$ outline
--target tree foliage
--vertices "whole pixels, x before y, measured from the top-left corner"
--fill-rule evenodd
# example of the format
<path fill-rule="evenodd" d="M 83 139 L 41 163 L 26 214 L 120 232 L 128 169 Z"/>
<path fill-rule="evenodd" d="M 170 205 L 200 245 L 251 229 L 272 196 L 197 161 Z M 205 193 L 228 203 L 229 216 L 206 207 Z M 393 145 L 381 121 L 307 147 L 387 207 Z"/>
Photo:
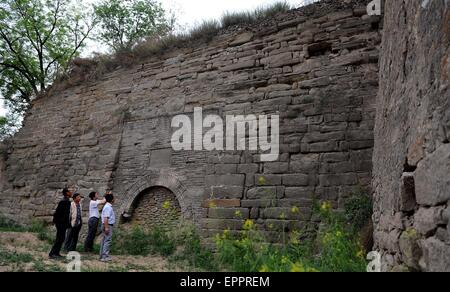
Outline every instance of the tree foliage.
<path fill-rule="evenodd" d="M 19 122 L 20 123 L 21 119 L 20 115 L 16 113 L 9 113 L 8 115 L 4 116 L 0 116 L 0 141 L 2 141 L 8 138 L 14 134 L 17 131 L 18 127 Z"/>
<path fill-rule="evenodd" d="M 95 13 L 100 24 L 101 28 L 99 35 L 101 40 L 116 52 L 130 49 L 139 42 L 150 37 L 157 37 L 165 35 L 172 30 L 174 23 L 173 17 L 168 16 L 162 5 L 154 0 L 103 0 L 100 4 L 95 6 Z"/>
<path fill-rule="evenodd" d="M 0 6 L 0 91 L 7 104 L 15 111 L 22 112 L 30 104 L 31 100 L 47 90 L 58 75 L 66 71 L 71 60 L 79 54 L 94 25 L 91 19 L 80 6 L 76 7 L 72 5 L 70 0 L 3 0 Z"/>

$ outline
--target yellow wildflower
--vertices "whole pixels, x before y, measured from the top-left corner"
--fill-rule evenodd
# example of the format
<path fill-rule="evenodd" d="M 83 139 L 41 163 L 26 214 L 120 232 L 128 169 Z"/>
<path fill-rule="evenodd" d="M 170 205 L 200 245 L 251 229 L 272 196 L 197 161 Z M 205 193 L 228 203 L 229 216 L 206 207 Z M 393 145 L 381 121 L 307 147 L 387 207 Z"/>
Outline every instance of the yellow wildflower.
<path fill-rule="evenodd" d="M 306 267 L 299 262 L 297 262 L 293 264 L 292 263 L 291 272 L 317 272 L 319 271 L 313 268 L 307 267 Z"/>
<path fill-rule="evenodd" d="M 296 206 L 295 206 L 291 208 L 291 213 L 293 214 L 295 214 L 299 213 L 299 208 Z"/>
<path fill-rule="evenodd" d="M 170 201 L 165 201 L 162 206 L 164 210 L 165 209 L 167 210 L 170 209 L 171 205 Z"/>
<path fill-rule="evenodd" d="M 332 205 L 331 202 L 323 202 L 321 206 L 321 210 L 326 211 L 328 211 L 332 209 Z"/>
<path fill-rule="evenodd" d="M 364 258 L 364 251 L 362 250 L 360 250 L 358 251 L 356 256 L 360 258 Z"/>
<path fill-rule="evenodd" d="M 243 228 L 245 229 L 243 230 L 249 230 L 253 229 L 254 225 L 254 224 L 253 220 L 249 219 L 247 219 L 244 224 Z"/>
<path fill-rule="evenodd" d="M 258 179 L 259 184 L 261 185 L 265 185 L 266 183 L 266 179 L 262 176 L 261 175 Z"/>
<path fill-rule="evenodd" d="M 259 271 L 259 272 L 264 273 L 271 271 L 270 270 L 268 266 L 267 265 L 263 265 Z"/>
<path fill-rule="evenodd" d="M 235 215 L 234 213 L 235 217 L 240 217 L 238 218 L 242 217 L 242 212 L 238 210 L 236 212 L 235 210 Z"/>

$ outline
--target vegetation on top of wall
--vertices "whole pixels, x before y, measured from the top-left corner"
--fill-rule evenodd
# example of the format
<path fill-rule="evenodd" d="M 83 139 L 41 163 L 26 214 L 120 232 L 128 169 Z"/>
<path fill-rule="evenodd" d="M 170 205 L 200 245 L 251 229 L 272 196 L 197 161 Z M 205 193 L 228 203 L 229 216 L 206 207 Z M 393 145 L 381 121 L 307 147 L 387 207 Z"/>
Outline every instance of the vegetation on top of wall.
<path fill-rule="evenodd" d="M 286 2 L 278 2 L 271 5 L 260 7 L 251 12 L 229 12 L 224 14 L 220 20 L 213 20 L 205 21 L 185 33 L 177 33 L 169 32 L 164 35 L 152 35 L 146 38 L 142 38 L 137 44 L 117 51 L 113 54 L 109 55 L 103 55 L 99 54 L 95 55 L 90 59 L 77 59 L 72 62 L 72 70 L 69 76 L 69 82 L 77 84 L 80 81 L 95 79 L 106 73 L 121 67 L 133 65 L 140 61 L 153 56 L 162 54 L 171 49 L 190 47 L 197 43 L 206 43 L 210 41 L 221 32 L 235 26 L 251 25 L 266 19 L 272 18 L 279 13 L 286 12 L 293 8 Z M 67 78 L 67 76 L 62 76 L 62 79 Z"/>

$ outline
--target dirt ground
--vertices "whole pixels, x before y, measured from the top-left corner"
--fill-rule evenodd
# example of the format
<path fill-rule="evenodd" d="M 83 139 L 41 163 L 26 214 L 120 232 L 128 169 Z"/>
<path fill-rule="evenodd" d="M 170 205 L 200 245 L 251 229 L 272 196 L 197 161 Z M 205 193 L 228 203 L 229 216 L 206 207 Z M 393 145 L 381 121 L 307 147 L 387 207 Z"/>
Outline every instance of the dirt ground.
<path fill-rule="evenodd" d="M 48 259 L 48 253 L 50 249 L 50 243 L 38 239 L 37 235 L 30 233 L 8 232 L 0 232 L 0 272 L 16 271 L 33 272 L 66 272 L 69 260 L 65 259 L 56 261 Z M 81 253 L 81 271 L 86 272 L 106 272 L 110 271 L 117 272 L 159 272 L 182 271 L 182 269 L 171 264 L 164 258 L 157 256 L 112 256 L 113 260 L 108 263 L 103 263 L 98 260 L 98 255 L 92 254 Z"/>

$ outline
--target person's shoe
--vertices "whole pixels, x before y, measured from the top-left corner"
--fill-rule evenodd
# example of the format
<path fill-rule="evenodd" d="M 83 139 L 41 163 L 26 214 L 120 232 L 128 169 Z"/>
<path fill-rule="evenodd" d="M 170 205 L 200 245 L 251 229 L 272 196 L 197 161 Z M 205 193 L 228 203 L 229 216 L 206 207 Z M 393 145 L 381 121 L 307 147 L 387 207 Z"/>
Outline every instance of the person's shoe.
<path fill-rule="evenodd" d="M 112 261 L 112 258 L 111 257 L 107 257 L 105 258 L 101 258 L 100 261 L 103 262 L 108 262 Z"/>
<path fill-rule="evenodd" d="M 63 258 L 63 256 L 59 255 L 49 255 L 49 259 L 54 260 L 59 260 Z"/>

